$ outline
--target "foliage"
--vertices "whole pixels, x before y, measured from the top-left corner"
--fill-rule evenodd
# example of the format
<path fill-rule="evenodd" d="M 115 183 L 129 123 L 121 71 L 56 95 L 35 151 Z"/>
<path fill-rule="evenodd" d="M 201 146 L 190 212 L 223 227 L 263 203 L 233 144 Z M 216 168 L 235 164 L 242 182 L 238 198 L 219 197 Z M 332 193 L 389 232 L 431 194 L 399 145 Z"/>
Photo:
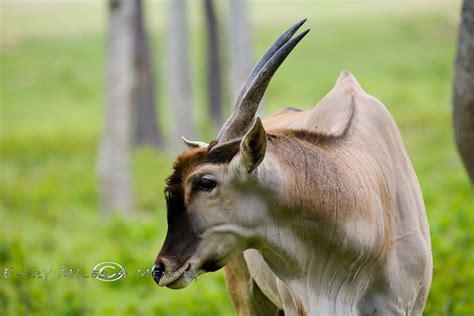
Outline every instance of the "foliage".
<path fill-rule="evenodd" d="M 148 149 L 137 150 L 133 167 L 138 209 L 133 218 L 116 217 L 104 223 L 99 216 L 95 170 L 96 151 L 102 127 L 104 62 L 103 9 L 95 2 L 52 3 L 28 7 L 20 2 L 3 4 L 0 70 L 1 94 L 0 153 L 1 157 L 0 242 L 0 314 L 64 315 L 105 314 L 141 315 L 232 315 L 233 310 L 225 289 L 222 271 L 202 276 L 196 283 L 181 291 L 158 288 L 150 277 L 137 276 L 135 272 L 151 266 L 166 233 L 166 219 L 163 192 L 164 180 L 170 172 L 171 158 Z M 305 108 L 313 106 L 332 86 L 338 73 L 344 69 L 352 71 L 367 91 L 384 102 L 400 127 L 408 152 L 418 174 L 423 191 L 431 228 L 434 262 L 434 278 L 425 315 L 468 315 L 474 310 L 472 295 L 474 288 L 473 193 L 454 147 L 450 116 L 450 92 L 457 20 L 457 6 L 442 2 L 429 8 L 406 3 L 404 9 L 390 1 L 389 8 L 359 4 L 340 9 L 337 4 L 304 1 L 291 7 L 288 3 L 274 4 L 252 2 L 255 25 L 254 41 L 259 56 L 281 30 L 302 16 L 308 17 L 312 32 L 292 54 L 271 83 L 265 102 L 267 113 L 289 105 Z M 58 277 L 60 268 L 73 268 L 89 274 L 94 264 L 109 260 L 121 263 L 129 273 L 125 279 L 108 283 L 81 277 L 70 279 Z M 198 118 L 209 139 L 212 135 L 202 114 L 204 83 L 202 34 L 198 22 L 194 21 L 193 48 Z M 163 29 L 155 16 L 163 4 L 155 3 L 149 9 L 156 57 L 162 57 Z M 8 266 L 18 270 L 53 270 L 48 280 L 10 276 L 5 280 L 3 273 Z M 161 84 L 167 82 L 160 63 L 156 62 Z M 159 110 L 161 121 L 166 125 L 166 107 Z"/>

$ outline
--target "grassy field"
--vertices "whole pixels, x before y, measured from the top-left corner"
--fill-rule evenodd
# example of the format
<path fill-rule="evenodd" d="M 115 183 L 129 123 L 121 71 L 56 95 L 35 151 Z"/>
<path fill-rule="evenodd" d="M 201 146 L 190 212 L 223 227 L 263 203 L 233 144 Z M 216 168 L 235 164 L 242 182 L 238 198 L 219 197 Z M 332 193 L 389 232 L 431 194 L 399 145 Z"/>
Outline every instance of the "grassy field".
<path fill-rule="evenodd" d="M 103 122 L 105 27 L 105 5 L 97 1 L 22 1 L 1 1 L 0 76 L 1 99 L 0 160 L 0 315 L 233 315 L 233 310 L 225 289 L 222 271 L 202 276 L 196 283 L 181 291 L 158 288 L 150 277 L 136 275 L 137 268 L 143 270 L 150 267 L 162 243 L 166 229 L 165 207 L 163 196 L 164 179 L 170 173 L 171 157 L 146 148 L 136 151 L 133 166 L 137 211 L 132 218 L 115 217 L 109 222 L 100 221 L 95 161 Z M 279 33 L 299 18 L 309 17 L 308 26 L 313 30 L 289 58 L 270 85 L 265 102 L 267 114 L 288 105 L 308 108 L 315 105 L 332 86 L 339 72 L 345 68 L 354 73 L 364 88 L 387 106 L 398 124 L 421 184 L 431 227 L 434 262 L 434 277 L 425 315 L 474 315 L 474 265 L 474 197 L 454 145 L 451 127 L 450 93 L 459 7 L 459 1 L 359 1 L 358 2 L 306 1 L 253 1 L 251 6 L 255 55 L 259 56 Z M 165 124 L 167 110 L 163 59 L 166 9 L 162 2 L 152 2 L 147 12 L 152 38 L 159 87 L 160 121 Z M 202 13 L 198 2 L 192 2 L 192 55 L 196 96 L 196 119 L 203 128 L 206 124 L 203 111 L 204 91 Z M 65 278 L 58 275 L 61 268 L 79 270 L 81 275 L 89 273 L 94 265 L 104 261 L 120 262 L 130 272 L 125 279 L 108 283 L 81 277 Z M 52 272 L 47 280 L 12 274 L 5 278 L 4 268 L 14 268 L 17 273 L 28 269 Z M 224 23 L 227 12 L 222 0 L 219 4 L 219 20 Z"/>

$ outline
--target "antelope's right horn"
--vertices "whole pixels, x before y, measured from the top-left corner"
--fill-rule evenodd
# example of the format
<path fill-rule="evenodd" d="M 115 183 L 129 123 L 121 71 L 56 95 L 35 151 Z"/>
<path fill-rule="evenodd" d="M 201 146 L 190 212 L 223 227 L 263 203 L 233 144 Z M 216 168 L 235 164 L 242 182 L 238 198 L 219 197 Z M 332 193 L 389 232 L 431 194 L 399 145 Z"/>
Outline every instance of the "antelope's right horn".
<path fill-rule="evenodd" d="M 308 29 L 292 39 L 291 38 L 306 20 L 306 18 L 294 25 L 279 37 L 276 41 L 267 51 L 259 62 L 254 68 L 250 74 L 240 93 L 234 108 L 234 111 L 224 124 L 217 136 L 217 143 L 225 142 L 241 137 L 245 134 L 252 123 L 259 104 L 273 75 L 289 54 L 299 42 L 309 31 Z"/>

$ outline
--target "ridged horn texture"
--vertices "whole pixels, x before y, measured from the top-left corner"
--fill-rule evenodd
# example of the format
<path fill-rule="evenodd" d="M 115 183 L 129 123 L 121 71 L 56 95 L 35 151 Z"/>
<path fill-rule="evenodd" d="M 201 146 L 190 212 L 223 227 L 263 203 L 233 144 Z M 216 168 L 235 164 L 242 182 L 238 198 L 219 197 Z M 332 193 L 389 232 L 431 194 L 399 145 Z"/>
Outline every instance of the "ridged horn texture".
<path fill-rule="evenodd" d="M 299 42 L 309 31 L 309 28 L 291 40 L 296 31 L 306 22 L 306 18 L 294 25 L 281 35 L 271 47 L 267 51 L 251 72 L 242 89 L 236 102 L 233 112 L 224 124 L 217 136 L 217 140 L 218 144 L 240 138 L 246 133 L 253 121 L 260 102 L 268 86 L 271 79 L 276 71 L 293 49 Z"/>

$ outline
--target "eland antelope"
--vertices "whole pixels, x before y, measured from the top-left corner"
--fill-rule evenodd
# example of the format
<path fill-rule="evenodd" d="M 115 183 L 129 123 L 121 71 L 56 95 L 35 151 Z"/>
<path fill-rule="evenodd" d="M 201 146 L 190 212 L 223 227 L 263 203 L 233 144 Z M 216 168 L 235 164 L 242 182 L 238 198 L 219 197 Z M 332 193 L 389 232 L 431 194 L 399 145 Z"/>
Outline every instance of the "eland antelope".
<path fill-rule="evenodd" d="M 420 315 L 425 305 L 432 277 L 432 261 L 429 228 L 420 186 L 403 144 L 399 130 L 391 116 L 382 103 L 365 92 L 351 73 L 342 72 L 333 88 L 315 108 L 303 111 L 290 108 L 277 112 L 263 121 L 256 114 L 257 108 L 273 75 L 284 60 L 309 30 L 293 38 L 304 20 L 292 27 L 277 39 L 251 72 L 236 102 L 235 109 L 214 140 L 208 144 L 184 139 L 189 149 L 177 157 L 172 175 L 167 179 L 166 195 L 168 228 L 166 238 L 153 267 L 154 278 L 158 285 L 174 289 L 184 288 L 200 275 L 224 267 L 227 287 L 238 315 Z"/>

